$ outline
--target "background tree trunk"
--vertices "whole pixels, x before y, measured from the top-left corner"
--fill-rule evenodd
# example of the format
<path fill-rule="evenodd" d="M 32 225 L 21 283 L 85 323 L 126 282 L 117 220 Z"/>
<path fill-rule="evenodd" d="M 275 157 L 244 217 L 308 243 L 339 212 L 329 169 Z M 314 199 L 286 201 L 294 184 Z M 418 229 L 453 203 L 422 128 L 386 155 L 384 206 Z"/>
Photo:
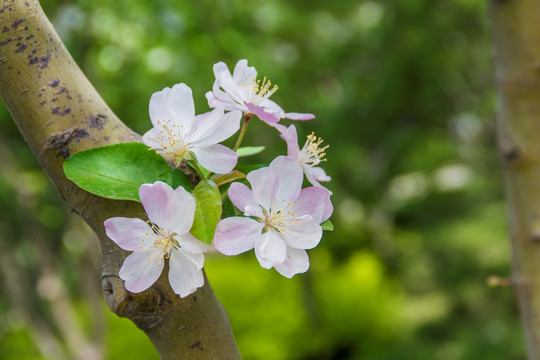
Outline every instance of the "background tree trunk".
<path fill-rule="evenodd" d="M 62 168 L 64 159 L 79 151 L 98 146 L 130 141 L 139 141 L 140 137 L 125 126 L 107 106 L 72 59 L 37 2 L 20 0 L 2 0 L 0 14 L 0 94 L 17 126 L 42 167 L 51 179 L 68 205 L 86 221 L 98 236 L 103 254 L 102 287 L 106 301 L 111 310 L 120 316 L 129 318 L 149 336 L 162 359 L 240 359 L 234 340 L 227 315 L 215 296 L 208 282 L 194 294 L 183 299 L 172 292 L 165 275 L 150 289 L 140 294 L 131 294 L 125 290 L 122 280 L 118 278 L 118 270 L 127 254 L 105 236 L 103 221 L 110 217 L 121 216 L 146 218 L 139 203 L 124 201 L 114 201 L 95 196 L 82 190 L 65 178 Z"/>
<path fill-rule="evenodd" d="M 489 6 L 492 31 L 495 47 L 496 82 L 498 91 L 497 104 L 497 121 L 499 144 L 504 166 L 508 204 L 510 234 L 513 252 L 513 271 L 512 282 L 517 292 L 526 338 L 529 359 L 540 359 L 540 2 L 536 0 L 491 0 Z"/>

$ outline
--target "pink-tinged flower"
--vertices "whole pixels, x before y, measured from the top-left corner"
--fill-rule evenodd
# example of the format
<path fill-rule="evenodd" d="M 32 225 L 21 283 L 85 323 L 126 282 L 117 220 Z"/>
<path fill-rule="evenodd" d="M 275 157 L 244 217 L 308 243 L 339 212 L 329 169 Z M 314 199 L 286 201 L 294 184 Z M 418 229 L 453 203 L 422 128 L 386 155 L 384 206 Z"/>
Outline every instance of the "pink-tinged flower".
<path fill-rule="evenodd" d="M 212 172 L 223 174 L 231 171 L 237 163 L 237 154 L 232 150 L 218 143 L 232 136 L 240 127 L 240 122 L 242 115 L 240 111 L 234 111 L 224 114 L 223 108 L 217 108 L 210 112 L 195 116 L 194 103 L 191 89 L 186 84 L 180 83 L 153 94 L 150 100 L 149 109 L 150 117 L 154 127 L 143 135 L 143 142 L 166 158 L 174 160 L 178 164 L 183 158 L 191 161 L 193 153 L 201 165 Z"/>
<path fill-rule="evenodd" d="M 330 192 L 322 187 L 312 187 L 301 189 L 303 178 L 302 170 L 299 164 L 291 158 L 280 156 L 267 167 L 250 172 L 247 177 L 252 189 L 241 183 L 233 183 L 230 187 L 228 193 L 233 204 L 244 213 L 245 217 L 232 217 L 224 219 L 218 223 L 214 239 L 216 249 L 226 255 L 235 255 L 253 249 L 261 266 L 268 269 L 273 267 L 281 274 L 289 278 L 298 273 L 306 272 L 309 267 L 309 259 L 305 250 L 315 247 L 322 237 L 321 223 L 329 218 L 333 210 L 330 200 Z"/>
<path fill-rule="evenodd" d="M 221 62 L 215 64 L 213 68 L 216 80 L 213 85 L 213 91 L 207 92 L 205 97 L 207 97 L 210 108 L 221 107 L 228 111 L 239 110 L 246 114 L 255 114 L 262 120 L 268 124 L 277 128 L 281 131 L 285 129 L 282 125 L 276 124 L 283 118 L 294 120 L 309 120 L 314 118 L 314 115 L 302 113 L 287 113 L 276 103 L 269 99 L 278 89 L 277 85 L 272 86 L 271 82 L 266 77 L 261 81 L 257 79 L 257 72 L 254 67 L 248 67 L 246 59 L 238 61 L 232 74 L 225 63 Z"/>
<path fill-rule="evenodd" d="M 302 149 L 299 149 L 297 132 L 295 126 L 291 125 L 282 135 L 287 144 L 287 156 L 296 160 L 301 166 L 308 180 L 312 185 L 321 186 L 318 182 L 328 182 L 332 178 L 328 176 L 323 169 L 317 166 L 322 162 L 325 161 L 326 150 L 329 146 L 320 147 L 323 141 L 321 138 L 317 138 L 313 133 L 307 136 L 307 140 Z"/>
<path fill-rule="evenodd" d="M 196 203 L 194 197 L 180 186 L 175 190 L 163 182 L 156 182 L 152 184 L 142 184 L 139 189 L 139 195 L 143 206 L 149 218 L 148 222 L 135 218 L 115 217 L 104 221 L 107 236 L 123 249 L 134 252 L 125 259 L 118 276 L 124 280 L 126 289 L 134 293 L 139 293 L 147 289 L 159 278 L 164 266 L 165 259 L 168 259 L 169 267 L 168 279 L 174 292 L 182 297 L 189 295 L 204 284 L 204 279 L 202 271 L 204 260 L 203 252 L 208 251 L 210 247 L 189 233 L 193 222 Z"/>

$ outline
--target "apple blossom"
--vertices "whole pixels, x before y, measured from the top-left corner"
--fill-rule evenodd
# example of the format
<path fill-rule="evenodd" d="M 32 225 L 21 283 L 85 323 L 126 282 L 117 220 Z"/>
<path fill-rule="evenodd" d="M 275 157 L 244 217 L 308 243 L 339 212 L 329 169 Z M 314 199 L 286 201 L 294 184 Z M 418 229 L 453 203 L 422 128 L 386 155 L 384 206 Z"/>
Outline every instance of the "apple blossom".
<path fill-rule="evenodd" d="M 281 131 L 285 130 L 284 126 L 277 123 L 283 118 L 294 120 L 309 120 L 314 118 L 314 115 L 301 113 L 287 113 L 276 103 L 269 99 L 278 89 L 277 85 L 272 86 L 271 82 L 266 77 L 261 81 L 257 79 L 257 72 L 254 67 L 247 66 L 247 60 L 243 59 L 238 61 L 232 74 L 225 63 L 221 62 L 215 64 L 213 68 L 216 80 L 213 85 L 213 90 L 206 93 L 209 105 L 212 108 L 221 106 L 227 111 L 239 110 L 246 114 L 255 114 L 263 121 Z"/>
<path fill-rule="evenodd" d="M 328 176 L 323 169 L 317 166 L 322 162 L 327 160 L 325 158 L 325 151 L 329 146 L 320 147 L 323 140 L 314 136 L 314 132 L 307 136 L 307 140 L 302 149 L 299 148 L 296 127 L 292 125 L 281 135 L 287 144 L 287 156 L 296 160 L 301 166 L 307 179 L 312 185 L 321 186 L 318 182 L 328 182 L 332 178 Z"/>
<path fill-rule="evenodd" d="M 180 83 L 153 94 L 150 100 L 149 109 L 150 117 L 154 127 L 143 135 L 143 142 L 158 152 L 167 159 L 173 159 L 177 164 L 183 159 L 192 160 L 194 154 L 201 165 L 212 172 L 223 174 L 231 171 L 237 163 L 237 154 L 232 150 L 218 143 L 230 137 L 240 128 L 241 111 L 234 111 L 224 114 L 223 108 L 219 107 L 210 112 L 195 116 L 194 103 L 191 89 L 185 83 Z"/>
<path fill-rule="evenodd" d="M 196 203 L 194 197 L 180 186 L 175 190 L 165 183 L 159 181 L 152 184 L 142 184 L 139 189 L 139 195 L 143 206 L 149 218 L 147 222 L 137 218 L 114 217 L 104 221 L 107 236 L 124 250 L 133 251 L 125 260 L 119 272 L 119 277 L 124 280 L 126 289 L 134 293 L 139 293 L 149 288 L 159 277 L 163 269 L 165 258 L 169 264 L 169 271 L 168 278 L 173 291 L 183 297 L 192 293 L 204 284 L 204 279 L 202 271 L 204 260 L 203 252 L 208 251 L 210 247 L 189 233 L 193 222 Z"/>
<path fill-rule="evenodd" d="M 252 189 L 241 183 L 232 183 L 227 194 L 234 205 L 243 212 L 246 217 L 230 217 L 218 222 L 214 239 L 216 249 L 226 255 L 235 255 L 253 249 L 261 266 L 268 269 L 273 267 L 280 273 L 289 278 L 298 273 L 306 272 L 309 267 L 309 259 L 305 250 L 315 247 L 323 236 L 320 224 L 329 218 L 333 210 L 330 200 L 330 192 L 322 187 L 312 187 L 301 189 L 303 178 L 302 168 L 296 161 L 288 157 L 280 156 L 267 167 L 250 172 L 247 177 Z"/>

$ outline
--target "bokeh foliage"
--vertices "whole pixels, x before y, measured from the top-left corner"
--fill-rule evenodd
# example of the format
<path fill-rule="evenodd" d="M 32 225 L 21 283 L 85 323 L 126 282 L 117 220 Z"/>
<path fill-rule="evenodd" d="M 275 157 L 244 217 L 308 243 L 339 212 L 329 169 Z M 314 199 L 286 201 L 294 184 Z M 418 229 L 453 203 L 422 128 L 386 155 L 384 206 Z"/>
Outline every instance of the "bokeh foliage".
<path fill-rule="evenodd" d="M 485 280 L 492 275 L 508 276 L 510 259 L 500 170 L 495 146 L 493 72 L 484 0 L 432 1 L 272 0 L 126 1 L 42 0 L 42 5 L 75 59 L 117 115 L 140 134 L 150 128 L 147 110 L 150 93 L 183 81 L 193 89 L 198 114 L 208 110 L 204 95 L 213 83 L 212 64 L 223 60 L 231 67 L 242 57 L 281 88 L 272 97 L 288 111 L 313 112 L 318 118 L 297 125 L 301 137 L 313 131 L 331 145 L 324 167 L 332 177 L 335 232 L 327 233 L 318 249 L 310 251 L 312 266 L 308 273 L 288 280 L 273 271 L 261 269 L 251 253 L 234 258 L 208 255 L 206 270 L 212 286 L 229 313 L 240 350 L 245 359 L 433 359 L 437 360 L 468 359 L 504 360 L 524 358 L 524 346 L 512 289 L 503 287 L 489 288 Z M 57 347 L 56 354 L 69 354 L 72 344 L 82 344 L 105 358 L 158 358 L 147 339 L 130 322 L 108 313 L 100 297 L 98 245 L 83 223 L 69 213 L 19 135 L 3 106 L 0 110 L 0 204 L 0 265 L 0 353 L 4 359 L 44 359 L 39 350 Z M 286 150 L 284 142 L 261 123 L 253 122 L 243 144 L 268 146 L 258 159 L 266 163 Z M 77 329 L 78 338 L 65 329 Z"/>

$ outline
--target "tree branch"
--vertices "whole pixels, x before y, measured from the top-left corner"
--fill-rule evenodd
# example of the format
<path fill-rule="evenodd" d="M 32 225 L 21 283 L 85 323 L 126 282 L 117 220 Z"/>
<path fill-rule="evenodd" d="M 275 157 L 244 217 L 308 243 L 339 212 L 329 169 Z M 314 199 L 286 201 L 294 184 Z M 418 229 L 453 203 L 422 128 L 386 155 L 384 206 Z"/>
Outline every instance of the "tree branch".
<path fill-rule="evenodd" d="M 126 201 L 114 201 L 92 195 L 82 190 L 65 178 L 62 168 L 64 159 L 79 151 L 98 146 L 130 141 L 139 141 L 140 137 L 124 125 L 104 102 L 72 59 L 37 2 L 21 0 L 2 0 L 0 10 L 0 94 L 20 131 L 39 162 L 69 206 L 84 219 L 98 236 L 103 254 L 102 285 L 106 301 L 111 310 L 120 316 L 129 318 L 150 337 L 162 359 L 240 359 L 232 334 L 227 315 L 206 280 L 203 288 L 183 299 L 172 292 L 165 275 L 150 289 L 140 294 L 133 294 L 126 291 L 122 280 L 118 278 L 118 270 L 127 254 L 105 236 L 103 221 L 111 217 L 120 216 L 145 218 L 144 211 L 138 203 Z"/>
<path fill-rule="evenodd" d="M 526 338 L 529 359 L 540 359 L 540 270 L 540 100 L 540 3 L 536 0 L 490 0 L 489 12 L 495 48 L 496 79 L 498 94 L 497 111 L 499 147 L 502 156 L 505 173 L 508 204 L 510 233 L 513 252 L 513 274 L 512 281 L 517 292 Z"/>

